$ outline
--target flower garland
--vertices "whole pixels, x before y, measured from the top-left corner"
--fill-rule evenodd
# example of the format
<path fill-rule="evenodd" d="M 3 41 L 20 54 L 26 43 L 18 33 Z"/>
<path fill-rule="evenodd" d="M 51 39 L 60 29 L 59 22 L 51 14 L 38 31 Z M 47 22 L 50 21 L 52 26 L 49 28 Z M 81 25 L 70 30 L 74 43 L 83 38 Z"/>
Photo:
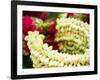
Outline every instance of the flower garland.
<path fill-rule="evenodd" d="M 70 55 L 72 54 L 58 52 L 58 50 L 52 50 L 52 46 L 48 46 L 48 45 L 47 43 L 43 43 L 43 41 L 45 37 L 45 36 L 41 34 L 40 35 L 38 31 L 34 31 L 34 32 L 29 31 L 28 34 L 29 35 L 25 37 L 25 39 L 27 42 L 27 44 L 29 48 L 31 53 L 30 57 L 33 63 L 33 67 L 37 68 L 42 67 L 63 67 L 74 66 L 78 66 L 89 65 L 89 54 L 88 49 L 86 50 L 84 54 L 76 54 Z"/>
<path fill-rule="evenodd" d="M 55 36 L 55 41 L 59 42 L 59 50 L 62 52 L 73 54 L 84 54 L 87 48 L 88 50 L 89 46 L 89 24 L 85 23 L 82 21 L 77 19 L 71 18 L 59 18 L 61 19 L 57 19 L 57 24 L 56 29 L 57 27 L 57 32 Z"/>

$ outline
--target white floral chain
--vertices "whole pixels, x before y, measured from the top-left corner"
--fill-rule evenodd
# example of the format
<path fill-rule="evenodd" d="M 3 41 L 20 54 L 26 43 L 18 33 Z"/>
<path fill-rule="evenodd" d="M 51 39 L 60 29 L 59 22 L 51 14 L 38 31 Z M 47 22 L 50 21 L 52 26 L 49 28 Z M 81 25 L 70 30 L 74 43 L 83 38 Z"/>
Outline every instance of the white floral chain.
<path fill-rule="evenodd" d="M 55 36 L 55 41 L 59 42 L 59 48 L 62 52 L 66 52 L 72 54 L 85 53 L 85 50 L 89 48 L 89 24 L 78 19 L 70 18 L 58 18 L 56 22 L 57 22 L 57 27 L 56 25 L 57 31 L 57 32 Z"/>
<path fill-rule="evenodd" d="M 41 34 L 40 35 L 38 31 L 34 31 L 34 32 L 29 31 L 28 34 L 29 35 L 25 37 L 25 39 L 27 42 L 28 48 L 30 49 L 30 53 L 31 53 L 30 57 L 33 63 L 33 67 L 35 68 L 46 67 L 63 67 L 78 66 L 82 66 L 89 65 L 89 53 L 88 49 L 86 50 L 84 54 L 76 54 L 70 55 L 72 54 L 58 52 L 58 50 L 54 50 L 53 51 L 52 46 L 48 46 L 48 45 L 47 43 L 43 43 L 44 38 L 45 36 Z"/>

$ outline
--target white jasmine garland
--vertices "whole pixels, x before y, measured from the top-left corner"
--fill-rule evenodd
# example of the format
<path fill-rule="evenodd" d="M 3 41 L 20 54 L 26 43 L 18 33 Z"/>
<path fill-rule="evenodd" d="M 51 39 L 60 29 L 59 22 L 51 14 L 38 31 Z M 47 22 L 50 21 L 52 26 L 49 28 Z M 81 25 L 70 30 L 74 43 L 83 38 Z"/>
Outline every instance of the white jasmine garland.
<path fill-rule="evenodd" d="M 31 59 L 33 63 L 33 67 L 35 68 L 46 67 L 63 67 L 78 66 L 89 65 L 89 55 L 87 53 L 86 51 L 84 54 L 76 54 L 70 55 L 72 54 L 66 53 L 58 52 L 58 50 L 52 50 L 52 46 L 48 46 L 48 45 L 47 43 L 43 43 L 44 37 L 45 36 L 41 34 L 40 35 L 38 31 L 34 31 L 34 32 L 29 31 L 28 34 L 29 35 L 25 37 L 25 39 L 27 42 L 28 47 L 29 47 L 31 55 L 30 56 Z"/>
<path fill-rule="evenodd" d="M 63 52 L 71 54 L 80 54 L 80 53 L 84 54 L 87 48 L 88 50 L 89 48 L 89 24 L 85 22 L 85 23 L 82 21 L 78 19 L 70 18 L 58 18 L 57 20 L 57 24 L 56 29 L 58 30 L 55 36 L 55 41 L 59 42 L 59 49 L 62 53 Z"/>

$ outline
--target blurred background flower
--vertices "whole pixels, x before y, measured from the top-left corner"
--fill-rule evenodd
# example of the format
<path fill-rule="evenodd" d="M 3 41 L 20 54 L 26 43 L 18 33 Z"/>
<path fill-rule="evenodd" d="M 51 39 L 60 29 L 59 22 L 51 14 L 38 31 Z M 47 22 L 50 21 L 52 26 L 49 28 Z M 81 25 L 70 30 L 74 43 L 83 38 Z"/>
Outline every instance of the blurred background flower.
<path fill-rule="evenodd" d="M 28 31 L 32 31 L 36 30 L 36 26 L 35 23 L 30 16 L 23 16 L 23 30 L 24 34 L 27 34 Z"/>
<path fill-rule="evenodd" d="M 23 11 L 23 15 L 26 16 L 26 15 L 39 18 L 43 19 L 47 19 L 48 15 L 48 12 L 41 12 L 29 11 Z"/>
<path fill-rule="evenodd" d="M 90 23 L 90 15 L 87 13 L 67 13 L 67 17 L 70 17 L 79 19 L 85 22 Z"/>

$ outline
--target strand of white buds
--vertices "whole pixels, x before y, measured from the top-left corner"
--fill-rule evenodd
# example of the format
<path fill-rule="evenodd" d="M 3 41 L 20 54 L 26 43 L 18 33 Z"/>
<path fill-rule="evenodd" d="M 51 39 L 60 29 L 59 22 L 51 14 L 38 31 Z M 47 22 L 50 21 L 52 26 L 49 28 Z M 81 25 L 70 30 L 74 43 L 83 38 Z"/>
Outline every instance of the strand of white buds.
<path fill-rule="evenodd" d="M 89 24 L 88 23 L 84 23 L 83 21 L 77 19 L 71 18 L 58 18 L 57 21 L 57 26 L 56 27 L 58 31 L 57 32 L 55 36 L 55 41 L 59 42 L 59 50 L 62 52 L 64 52 L 72 54 L 85 53 L 85 50 L 89 48 Z"/>
<path fill-rule="evenodd" d="M 30 56 L 31 59 L 33 63 L 33 67 L 35 68 L 46 67 L 61 67 L 76 66 L 82 66 L 89 65 L 89 56 L 88 52 L 89 54 L 88 50 L 84 53 L 86 54 L 74 54 L 72 55 L 68 53 L 62 53 L 57 51 L 59 50 L 54 50 L 53 51 L 52 46 L 48 46 L 48 45 L 47 43 L 43 43 L 44 37 L 45 36 L 41 34 L 40 35 L 38 31 L 34 31 L 34 32 L 29 31 L 28 34 L 29 35 L 25 37 L 25 39 L 27 42 L 27 44 L 30 50 L 31 55 Z"/>

